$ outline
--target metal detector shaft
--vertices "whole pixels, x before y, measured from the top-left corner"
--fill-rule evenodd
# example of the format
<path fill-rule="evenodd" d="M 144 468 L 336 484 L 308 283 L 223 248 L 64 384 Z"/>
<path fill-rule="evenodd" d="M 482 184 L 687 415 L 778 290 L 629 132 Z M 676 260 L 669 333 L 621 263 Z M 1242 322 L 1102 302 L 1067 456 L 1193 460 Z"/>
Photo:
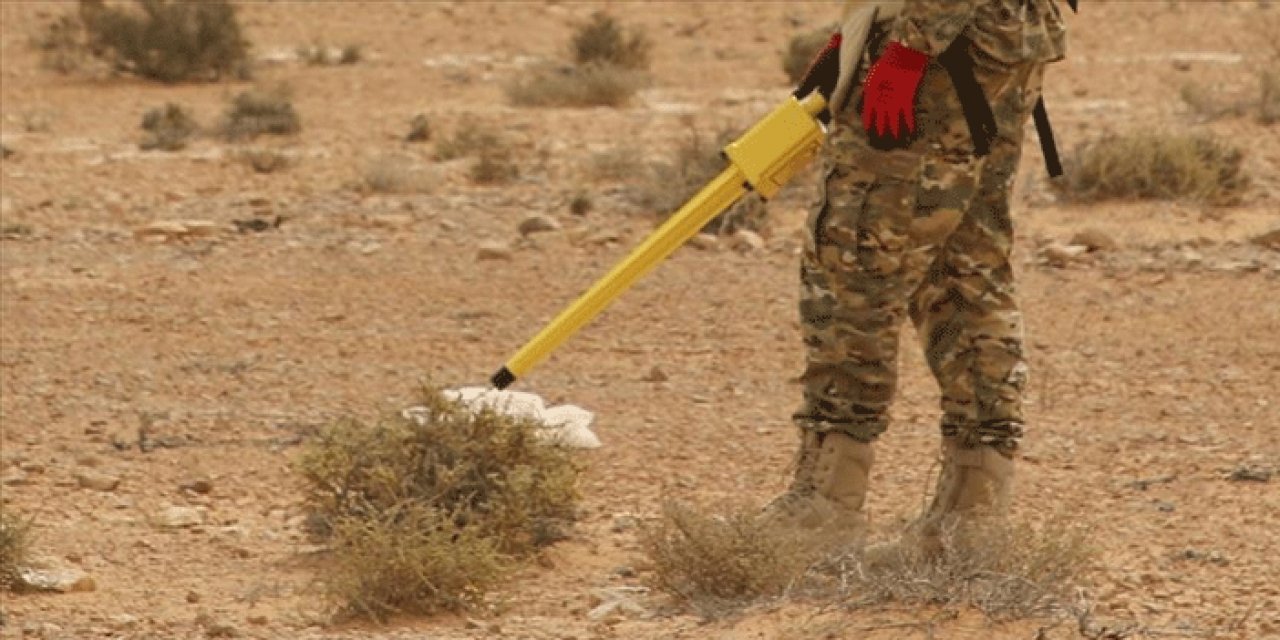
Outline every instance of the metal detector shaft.
<path fill-rule="evenodd" d="M 824 132 L 816 117 L 825 107 L 825 99 L 816 91 L 802 100 L 791 97 L 724 150 L 729 165 L 610 271 L 524 345 L 490 378 L 494 388 L 504 389 L 518 377 L 526 374 L 624 292 L 687 241 L 716 216 L 728 208 L 750 189 L 767 199 L 784 185 L 816 154 L 823 140 Z"/>

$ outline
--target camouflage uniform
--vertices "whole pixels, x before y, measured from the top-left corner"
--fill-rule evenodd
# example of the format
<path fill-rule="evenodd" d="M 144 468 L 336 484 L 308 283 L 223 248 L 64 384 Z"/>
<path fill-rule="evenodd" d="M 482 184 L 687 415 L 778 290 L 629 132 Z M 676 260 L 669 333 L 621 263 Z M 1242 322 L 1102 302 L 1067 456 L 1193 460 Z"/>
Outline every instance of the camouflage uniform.
<path fill-rule="evenodd" d="M 836 115 L 825 149 L 822 200 L 808 220 L 808 237 L 801 264 L 801 315 L 808 362 L 803 374 L 804 402 L 793 418 L 803 430 L 844 433 L 861 442 L 871 442 L 886 429 L 888 408 L 896 389 L 899 327 L 905 315 L 913 321 L 942 394 L 942 432 L 970 446 L 982 443 L 1012 452 L 1023 430 L 1022 398 L 1027 378 L 1022 339 L 1022 319 L 1016 301 L 1010 255 L 1013 236 L 1010 201 L 1026 121 L 1039 96 L 1044 65 L 1064 56 L 1064 26 L 1054 0 L 907 0 L 892 23 L 869 39 L 850 98 Z M 916 134 L 893 149 L 877 148 L 861 126 L 861 89 L 866 70 L 892 40 L 931 56 L 916 99 Z M 978 157 L 951 78 L 935 59 L 957 41 L 967 48 L 978 81 L 995 116 L 998 133 L 985 156 Z"/>

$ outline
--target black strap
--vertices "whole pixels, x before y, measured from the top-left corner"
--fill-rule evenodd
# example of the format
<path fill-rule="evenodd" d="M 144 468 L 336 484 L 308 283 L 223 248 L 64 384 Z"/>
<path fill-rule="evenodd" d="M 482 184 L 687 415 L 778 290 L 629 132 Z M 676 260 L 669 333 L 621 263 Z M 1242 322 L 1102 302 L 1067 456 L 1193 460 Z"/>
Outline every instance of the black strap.
<path fill-rule="evenodd" d="M 839 76 L 839 66 L 840 46 L 824 48 L 810 66 L 793 95 L 798 99 L 802 99 L 816 89 L 829 103 L 837 84 Z M 819 115 L 819 119 L 824 125 L 830 123 L 833 106 L 829 104 Z"/>
<path fill-rule="evenodd" d="M 1050 177 L 1057 177 L 1063 174 L 1063 170 L 1048 115 L 1041 95 L 1034 108 L 1033 115 L 1048 173 Z"/>
<path fill-rule="evenodd" d="M 968 52 L 969 38 L 961 36 L 956 38 L 950 46 L 938 57 L 938 61 L 949 73 L 972 137 L 975 154 L 980 157 L 990 153 L 991 144 L 998 132 L 996 121 L 991 107 L 973 70 L 974 63 Z"/>

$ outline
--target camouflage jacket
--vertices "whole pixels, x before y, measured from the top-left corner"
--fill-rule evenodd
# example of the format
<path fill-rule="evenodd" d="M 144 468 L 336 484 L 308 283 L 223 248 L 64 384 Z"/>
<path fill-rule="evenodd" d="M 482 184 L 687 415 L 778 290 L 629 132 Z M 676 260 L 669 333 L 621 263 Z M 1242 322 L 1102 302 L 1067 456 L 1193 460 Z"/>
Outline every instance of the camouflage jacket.
<path fill-rule="evenodd" d="M 963 35 L 972 41 L 977 51 L 989 57 L 992 63 L 1011 67 L 1026 63 L 1043 63 L 1061 60 L 1065 55 L 1065 26 L 1056 0 L 905 0 L 893 21 L 890 38 L 931 56 L 940 55 L 959 36 Z"/>

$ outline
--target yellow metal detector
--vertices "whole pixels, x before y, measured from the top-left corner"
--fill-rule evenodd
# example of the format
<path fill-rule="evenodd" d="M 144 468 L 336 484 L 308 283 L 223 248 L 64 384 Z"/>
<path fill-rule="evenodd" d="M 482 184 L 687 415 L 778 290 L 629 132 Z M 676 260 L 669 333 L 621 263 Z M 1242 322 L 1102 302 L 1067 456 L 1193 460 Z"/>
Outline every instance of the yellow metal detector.
<path fill-rule="evenodd" d="M 732 205 L 750 189 L 767 199 L 773 197 L 818 151 L 826 134 L 817 117 L 827 105 L 820 91 L 813 91 L 801 101 L 792 96 L 738 139 L 725 147 L 724 154 L 729 164 L 722 172 L 685 204 L 608 273 L 561 313 L 518 351 L 490 378 L 494 388 L 505 389 L 519 376 L 523 376 L 642 277 L 687 241 L 716 216 Z"/>

